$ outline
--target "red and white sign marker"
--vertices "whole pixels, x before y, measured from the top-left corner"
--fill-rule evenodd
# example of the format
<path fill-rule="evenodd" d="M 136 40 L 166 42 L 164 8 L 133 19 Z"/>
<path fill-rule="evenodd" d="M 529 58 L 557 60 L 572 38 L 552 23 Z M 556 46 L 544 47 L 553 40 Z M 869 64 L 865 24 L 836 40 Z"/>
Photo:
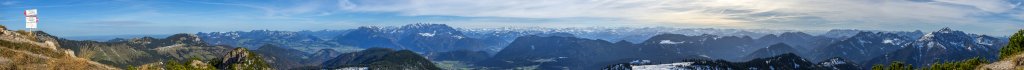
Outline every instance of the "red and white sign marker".
<path fill-rule="evenodd" d="M 25 13 L 24 13 L 26 17 L 26 28 L 37 28 L 38 19 L 37 16 L 37 9 L 28 9 L 30 10 L 25 10 Z"/>

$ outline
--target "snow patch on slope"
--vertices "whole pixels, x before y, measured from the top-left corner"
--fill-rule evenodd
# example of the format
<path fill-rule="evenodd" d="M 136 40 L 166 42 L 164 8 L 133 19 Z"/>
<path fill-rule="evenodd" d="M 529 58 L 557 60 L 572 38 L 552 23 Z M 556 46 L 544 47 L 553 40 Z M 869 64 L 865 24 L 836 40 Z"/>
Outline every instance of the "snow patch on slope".
<path fill-rule="evenodd" d="M 658 43 L 661 44 L 681 44 L 685 42 L 687 41 L 684 41 L 676 42 L 669 40 L 662 40 Z"/>
<path fill-rule="evenodd" d="M 846 64 L 846 62 L 838 59 L 831 59 L 828 61 L 823 63 L 822 65 L 827 66 L 831 66 L 829 67 L 843 64 Z"/>
<path fill-rule="evenodd" d="M 436 34 L 432 33 L 417 33 L 421 36 L 430 37 L 432 37 Z"/>
<path fill-rule="evenodd" d="M 680 62 L 676 63 L 665 64 L 649 65 L 642 65 L 632 66 L 632 69 L 637 70 L 675 70 L 680 67 L 684 67 L 692 65 L 695 62 Z"/>

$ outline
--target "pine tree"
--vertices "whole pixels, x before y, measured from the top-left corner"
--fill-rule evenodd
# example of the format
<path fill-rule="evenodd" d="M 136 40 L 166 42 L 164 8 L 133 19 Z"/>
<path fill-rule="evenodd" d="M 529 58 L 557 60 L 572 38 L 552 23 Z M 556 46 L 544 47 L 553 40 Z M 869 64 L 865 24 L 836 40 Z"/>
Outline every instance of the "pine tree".
<path fill-rule="evenodd" d="M 890 67 L 886 70 L 913 70 L 914 67 L 908 64 L 903 63 L 905 62 L 898 61 L 894 61 L 888 66 Z"/>
<path fill-rule="evenodd" d="M 872 66 L 872 70 L 885 70 L 885 66 L 881 64 L 876 64 Z"/>
<path fill-rule="evenodd" d="M 884 67 L 886 66 L 879 64 L 875 64 L 877 65 L 872 66 L 872 70 L 913 70 L 914 67 L 911 65 L 903 63 L 905 62 L 897 61 L 892 61 L 894 62 L 890 63 L 888 67 Z"/>
<path fill-rule="evenodd" d="M 930 66 L 923 69 L 921 70 L 970 70 L 974 69 L 980 65 L 986 64 L 988 61 L 984 59 L 978 58 L 980 57 L 975 57 L 970 59 L 959 61 L 954 62 L 938 63 L 934 63 Z"/>
<path fill-rule="evenodd" d="M 1019 31 L 1011 36 L 1009 41 L 1010 41 L 1005 47 L 1001 48 L 999 54 L 999 58 L 1002 59 L 1007 58 L 1019 53 L 1023 50 L 1024 50 L 1024 30 L 1019 30 Z"/>

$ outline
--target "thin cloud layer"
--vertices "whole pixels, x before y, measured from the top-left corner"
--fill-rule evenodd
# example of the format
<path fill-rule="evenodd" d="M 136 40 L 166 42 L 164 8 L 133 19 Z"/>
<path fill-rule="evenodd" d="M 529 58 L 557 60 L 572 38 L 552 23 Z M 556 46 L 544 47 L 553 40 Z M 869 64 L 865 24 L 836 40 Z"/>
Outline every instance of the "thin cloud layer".
<path fill-rule="evenodd" d="M 410 16 L 436 15 L 449 16 L 478 17 L 505 17 L 528 18 L 564 18 L 587 17 L 631 19 L 632 20 L 671 23 L 709 25 L 747 25 L 771 22 L 783 22 L 802 23 L 798 21 L 822 20 L 827 22 L 814 22 L 817 23 L 844 23 L 861 22 L 884 23 L 935 23 L 939 24 L 952 23 L 974 23 L 985 20 L 978 17 L 993 16 L 1008 13 L 1015 8 L 1018 4 L 1000 0 L 946 0 L 924 1 L 886 0 L 831 0 L 827 1 L 817 0 L 772 0 L 768 1 L 762 0 L 511 0 L 392 0 L 342 0 L 338 3 L 341 9 L 352 11 L 395 12 Z M 805 19 L 807 18 L 821 18 L 819 19 Z"/>
<path fill-rule="evenodd" d="M 335 29 L 371 25 L 398 25 L 412 23 L 442 23 L 460 26 L 480 27 L 529 26 L 565 27 L 582 26 L 651 26 L 768 29 L 814 30 L 843 29 L 886 30 L 922 30 L 927 31 L 946 27 L 983 34 L 1006 35 L 1024 27 L 1024 9 L 1019 7 L 1022 1 L 1018 0 L 296 0 L 241 1 L 233 0 L 188 0 L 154 1 L 116 0 L 112 1 L 1 1 L 0 5 L 5 13 L 19 13 L 22 9 L 37 8 L 42 9 L 41 19 L 45 21 L 44 26 L 65 25 L 60 23 L 83 23 L 113 21 L 130 21 L 153 22 L 149 24 L 124 26 L 168 26 L 195 27 L 197 31 L 224 31 L 254 29 L 279 29 L 284 30 Z M 9 23 L 21 23 L 15 20 L 21 16 L 1 16 L 0 22 Z M 220 25 L 245 25 L 240 27 L 217 27 Z M 177 31 L 181 32 L 196 32 L 194 31 Z"/>

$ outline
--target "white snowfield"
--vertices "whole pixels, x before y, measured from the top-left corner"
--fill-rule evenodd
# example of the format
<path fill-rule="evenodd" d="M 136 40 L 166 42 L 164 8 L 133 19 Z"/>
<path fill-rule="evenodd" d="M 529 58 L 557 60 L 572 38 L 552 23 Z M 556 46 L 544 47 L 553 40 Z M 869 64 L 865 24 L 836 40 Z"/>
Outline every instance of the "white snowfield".
<path fill-rule="evenodd" d="M 421 36 L 430 37 L 432 37 L 436 34 L 432 33 L 417 33 Z"/>
<path fill-rule="evenodd" d="M 681 41 L 677 42 L 669 40 L 662 40 L 658 43 L 661 44 L 679 44 L 686 43 L 686 41 Z"/>
<path fill-rule="evenodd" d="M 677 63 L 664 64 L 650 65 L 642 65 L 632 66 L 632 69 L 637 70 L 685 70 L 681 67 L 691 66 L 690 65 L 694 63 L 695 62 L 679 62 Z"/>

